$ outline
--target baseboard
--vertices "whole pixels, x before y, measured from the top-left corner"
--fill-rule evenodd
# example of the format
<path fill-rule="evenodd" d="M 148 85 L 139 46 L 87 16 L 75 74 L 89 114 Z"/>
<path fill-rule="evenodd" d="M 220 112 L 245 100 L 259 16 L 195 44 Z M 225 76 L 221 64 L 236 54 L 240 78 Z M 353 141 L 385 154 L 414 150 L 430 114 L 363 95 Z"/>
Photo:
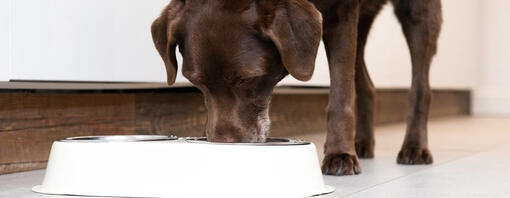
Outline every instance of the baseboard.
<path fill-rule="evenodd" d="M 72 136 L 123 134 L 157 134 L 185 136 L 202 136 L 206 119 L 206 111 L 201 93 L 197 90 L 192 88 L 172 89 L 105 90 L 0 90 L 0 174 L 44 168 L 53 141 Z M 326 128 L 325 108 L 328 102 L 328 88 L 293 88 L 285 87 L 276 89 L 271 106 L 272 136 L 292 136 L 305 133 L 324 132 Z M 407 90 L 399 89 L 385 89 L 377 91 L 376 104 L 376 123 L 380 124 L 404 121 L 407 116 L 408 107 L 407 98 Z M 434 90 L 433 95 L 433 101 L 431 106 L 430 117 L 452 116 L 470 114 L 470 91 L 462 90 Z"/>

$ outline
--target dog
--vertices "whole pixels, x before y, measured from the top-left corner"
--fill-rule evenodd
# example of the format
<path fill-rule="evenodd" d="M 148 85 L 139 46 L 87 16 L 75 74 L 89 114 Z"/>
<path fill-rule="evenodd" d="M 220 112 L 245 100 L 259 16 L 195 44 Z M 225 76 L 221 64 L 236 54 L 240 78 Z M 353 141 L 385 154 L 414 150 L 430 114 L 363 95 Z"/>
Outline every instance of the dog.
<path fill-rule="evenodd" d="M 442 21 L 441 0 L 172 0 L 152 25 L 151 29 L 154 43 L 165 64 L 169 86 L 175 82 L 177 70 L 176 52 L 178 48 L 183 57 L 182 74 L 203 93 L 207 110 L 206 137 L 213 142 L 264 142 L 271 126 L 268 113 L 272 92 L 276 84 L 289 74 L 298 80 L 306 81 L 311 78 L 320 41 L 324 42 L 329 64 L 331 81 L 330 96 L 327 112 L 327 139 L 325 145 L 325 158 L 322 165 L 323 173 L 329 175 L 352 175 L 361 173 L 358 158 L 374 158 L 374 101 L 375 89 L 367 71 L 364 58 L 364 49 L 371 26 L 379 12 L 388 1 L 393 4 L 397 18 L 400 22 L 412 56 L 412 86 L 409 96 L 411 107 L 405 139 L 397 158 L 397 164 L 431 164 L 434 158 L 428 148 L 427 123 L 431 92 L 429 84 L 429 71 L 431 62 L 435 54 Z"/>

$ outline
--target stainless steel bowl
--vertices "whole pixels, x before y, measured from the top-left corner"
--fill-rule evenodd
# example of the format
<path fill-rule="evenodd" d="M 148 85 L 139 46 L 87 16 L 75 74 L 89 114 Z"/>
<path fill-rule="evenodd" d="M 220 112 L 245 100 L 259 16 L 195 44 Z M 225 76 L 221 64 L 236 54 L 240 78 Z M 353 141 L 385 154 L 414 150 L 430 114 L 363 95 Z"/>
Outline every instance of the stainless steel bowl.
<path fill-rule="evenodd" d="M 268 138 L 267 137 L 266 142 L 260 143 L 231 143 L 213 142 L 209 142 L 206 137 L 187 137 L 189 138 L 185 138 L 185 141 L 189 143 L 210 144 L 221 145 L 225 145 L 246 146 L 288 146 L 307 145 L 312 143 L 306 141 L 294 139 L 280 138 Z"/>
<path fill-rule="evenodd" d="M 133 142 L 154 141 L 164 141 L 177 140 L 178 138 L 174 136 L 149 135 L 116 135 L 112 136 L 90 136 L 76 137 L 72 137 L 61 140 L 59 141 L 66 142 Z"/>

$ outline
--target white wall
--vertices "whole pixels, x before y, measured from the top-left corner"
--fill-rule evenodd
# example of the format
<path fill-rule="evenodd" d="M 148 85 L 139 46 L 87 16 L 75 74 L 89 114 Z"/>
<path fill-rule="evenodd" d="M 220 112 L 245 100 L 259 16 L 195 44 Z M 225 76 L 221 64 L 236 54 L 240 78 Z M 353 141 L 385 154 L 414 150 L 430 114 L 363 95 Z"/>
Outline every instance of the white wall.
<path fill-rule="evenodd" d="M 9 35 L 9 30 L 10 32 L 9 23 L 9 17 L 10 13 L 9 9 L 10 3 L 11 0 L 4 0 L 0 1 L 0 81 L 8 81 L 10 72 L 9 68 L 10 54 L 9 46 L 10 48 Z"/>
<path fill-rule="evenodd" d="M 503 114 L 510 115 L 510 20 L 510 1 L 506 0 L 483 0 L 482 13 L 483 13 L 481 29 L 483 29 L 481 54 L 482 53 L 481 65 L 478 71 L 479 77 L 474 97 L 474 112 L 477 114 Z"/>
<path fill-rule="evenodd" d="M 480 6 L 481 0 L 443 0 L 444 18 L 444 24 L 439 43 L 438 53 L 434 60 L 431 71 L 431 84 L 434 89 L 472 89 L 476 84 L 479 61 L 480 57 L 479 53 L 480 41 Z M 399 23 L 393 13 L 393 8 L 389 3 L 377 19 L 371 33 L 366 50 L 366 60 L 369 71 L 376 87 L 381 88 L 409 88 L 411 81 L 411 62 L 408 48 Z M 301 84 L 306 85 L 329 85 L 329 77 L 326 57 L 322 48 L 317 60 L 317 69 L 313 79 L 309 82 L 304 84 L 292 79 L 286 79 L 285 83 L 297 85 Z"/>
<path fill-rule="evenodd" d="M 432 64 L 430 79 L 432 88 L 448 89 L 453 88 L 457 88 L 468 89 L 473 88 L 476 83 L 477 69 L 479 64 L 480 28 L 479 30 L 480 18 L 480 0 L 443 0 L 443 15 L 444 21 L 442 31 L 440 36 L 438 52 Z M 392 7 L 388 5 L 377 20 L 367 47 L 367 62 L 374 81 L 377 87 L 386 87 L 390 88 L 399 87 L 409 87 L 411 83 L 411 64 L 409 52 L 403 35 L 400 26 L 394 16 Z"/>

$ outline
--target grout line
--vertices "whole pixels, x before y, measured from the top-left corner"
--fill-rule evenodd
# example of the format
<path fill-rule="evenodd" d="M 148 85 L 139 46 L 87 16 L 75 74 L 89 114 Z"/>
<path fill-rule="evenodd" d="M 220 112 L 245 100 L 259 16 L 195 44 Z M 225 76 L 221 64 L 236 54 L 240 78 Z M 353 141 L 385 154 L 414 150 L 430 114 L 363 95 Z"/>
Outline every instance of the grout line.
<path fill-rule="evenodd" d="M 449 164 L 453 162 L 468 158 L 484 153 L 494 150 L 498 149 L 498 148 L 510 145 L 510 143 L 504 143 L 504 144 L 492 146 L 481 150 L 476 152 L 474 151 L 469 151 L 474 153 L 456 158 L 455 159 L 447 160 L 441 163 L 426 167 L 409 174 L 400 176 L 377 184 L 372 185 L 367 187 L 347 194 L 340 197 L 349 197 L 361 192 L 366 191 L 372 189 L 381 185 L 387 184 L 400 179 L 408 177 L 427 170 Z M 400 165 L 403 166 L 407 166 L 405 165 Z"/>

